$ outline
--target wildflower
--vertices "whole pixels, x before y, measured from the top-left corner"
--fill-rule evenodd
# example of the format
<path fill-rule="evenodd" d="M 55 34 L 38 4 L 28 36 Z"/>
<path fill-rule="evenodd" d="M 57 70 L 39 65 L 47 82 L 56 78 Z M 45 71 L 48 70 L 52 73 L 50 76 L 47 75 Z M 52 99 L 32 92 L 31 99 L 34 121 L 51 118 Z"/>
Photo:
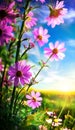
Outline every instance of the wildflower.
<path fill-rule="evenodd" d="M 17 86 L 20 84 L 21 85 L 28 84 L 30 82 L 30 78 L 32 74 L 31 75 L 30 69 L 30 65 L 26 65 L 26 64 L 25 60 L 21 60 L 23 61 L 19 61 L 12 66 L 11 65 L 8 72 L 9 78 L 10 76 L 9 81 L 15 82 L 14 83 L 14 85 Z"/>
<path fill-rule="evenodd" d="M 43 29 L 43 27 L 38 27 L 40 28 L 35 28 L 33 32 L 35 40 L 38 42 L 39 46 L 43 46 L 44 44 L 48 42 L 48 38 L 51 36 L 47 34 L 48 32 L 48 30 L 47 29 Z"/>
<path fill-rule="evenodd" d="M 4 70 L 4 66 L 2 62 L 2 59 L 0 57 L 0 72 Z"/>
<path fill-rule="evenodd" d="M 50 117 L 56 118 L 56 113 L 51 111 L 47 111 L 46 114 Z"/>
<path fill-rule="evenodd" d="M 53 123 L 52 121 L 52 126 L 58 126 L 62 124 L 62 119 L 58 119 L 60 118 L 56 119 L 58 118 L 54 119 Z"/>
<path fill-rule="evenodd" d="M 6 3 L 0 5 L 0 21 L 4 21 L 3 20 L 10 23 L 13 22 L 15 22 L 15 19 L 17 15 L 14 11 L 14 9 L 13 9 L 15 5 L 15 2 L 11 2 L 8 6 Z"/>
<path fill-rule="evenodd" d="M 8 43 L 13 36 L 13 32 L 12 34 L 13 30 L 13 27 L 9 26 L 6 25 L 5 22 L 0 22 L 0 46 L 3 46 L 5 44 L 3 43 Z"/>
<path fill-rule="evenodd" d="M 39 0 L 42 4 L 43 3 L 46 1 L 44 0 Z M 39 1 L 37 0 L 35 0 L 37 1 Z"/>
<path fill-rule="evenodd" d="M 47 129 L 44 125 L 40 125 L 39 128 L 39 130 L 47 130 Z"/>
<path fill-rule="evenodd" d="M 34 48 L 35 46 L 34 42 L 30 42 L 29 45 L 30 43 L 30 48 Z"/>
<path fill-rule="evenodd" d="M 56 3 L 56 6 L 49 6 L 50 11 L 50 15 L 46 18 L 46 21 L 49 23 L 47 24 L 52 26 L 53 29 L 57 24 L 58 26 L 60 23 L 64 23 L 63 16 L 67 13 L 67 9 L 62 7 L 64 7 L 64 1 L 59 2 L 58 0 Z"/>
<path fill-rule="evenodd" d="M 38 92 L 34 93 L 36 92 L 33 91 L 32 90 L 30 95 L 26 95 L 27 100 L 28 98 L 27 105 L 33 109 L 38 108 L 40 106 L 41 106 L 42 97 L 40 97 L 40 93 Z"/>
<path fill-rule="evenodd" d="M 48 124 L 52 124 L 52 119 L 50 118 L 51 119 L 46 119 L 46 121 Z"/>
<path fill-rule="evenodd" d="M 59 59 L 63 59 L 65 56 L 63 52 L 67 49 L 65 48 L 64 47 L 64 43 L 59 44 L 59 41 L 56 41 L 54 46 L 53 43 L 50 43 L 49 46 L 51 48 L 46 48 L 44 49 L 44 53 L 49 56 L 51 56 L 51 61 L 55 60 L 58 61 Z"/>
<path fill-rule="evenodd" d="M 25 27 L 29 29 L 31 29 L 31 26 L 32 28 L 35 24 L 36 26 L 37 18 L 35 18 L 33 12 L 30 11 L 27 15 L 27 17 L 25 23 Z"/>

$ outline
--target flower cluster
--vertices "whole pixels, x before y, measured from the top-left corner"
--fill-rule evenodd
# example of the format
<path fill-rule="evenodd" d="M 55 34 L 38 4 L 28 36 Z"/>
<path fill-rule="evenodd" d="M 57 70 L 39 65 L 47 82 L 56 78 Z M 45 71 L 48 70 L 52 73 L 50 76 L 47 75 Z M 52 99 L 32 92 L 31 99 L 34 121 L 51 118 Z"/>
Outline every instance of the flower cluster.
<path fill-rule="evenodd" d="M 61 119 L 57 117 L 55 112 L 47 111 L 46 114 L 47 114 L 49 118 L 46 119 L 46 122 L 52 126 L 55 127 L 60 126 L 62 123 L 62 119 Z"/>
<path fill-rule="evenodd" d="M 17 15 L 17 14 L 14 10 L 15 2 L 11 2 L 10 4 L 5 3 L 0 5 L 0 46 L 3 46 L 5 42 L 6 45 L 9 41 L 10 41 L 13 36 L 14 38 L 13 33 L 13 27 L 10 25 L 15 22 Z"/>

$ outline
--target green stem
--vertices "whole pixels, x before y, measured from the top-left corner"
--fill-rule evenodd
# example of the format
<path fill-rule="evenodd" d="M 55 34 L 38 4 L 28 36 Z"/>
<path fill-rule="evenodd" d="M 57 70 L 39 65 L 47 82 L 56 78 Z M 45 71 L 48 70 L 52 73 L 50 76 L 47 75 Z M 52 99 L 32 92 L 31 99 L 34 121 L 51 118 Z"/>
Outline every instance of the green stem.
<path fill-rule="evenodd" d="M 34 82 L 36 78 L 44 67 L 46 66 L 44 65 L 42 65 L 38 72 L 36 74 L 33 79 L 34 79 Z M 53 54 L 52 55 L 51 54 L 47 60 L 46 60 L 45 64 L 47 64 L 50 59 L 51 58 Z M 33 86 L 32 80 L 28 87 L 26 91 L 28 91 L 31 86 L 32 84 Z"/>
<path fill-rule="evenodd" d="M 21 43 L 21 39 L 23 31 L 24 24 L 26 16 L 26 14 L 25 13 L 31 0 L 27 0 L 25 7 L 24 13 L 23 20 L 21 28 L 18 39 L 17 46 L 16 54 L 15 63 L 19 60 L 19 55 Z M 11 117 L 13 105 L 15 96 L 16 87 L 14 86 L 11 99 L 10 108 L 10 115 L 9 113 L 10 117 Z"/>
<path fill-rule="evenodd" d="M 65 102 L 58 116 L 58 119 L 60 117 L 65 107 L 66 101 L 65 99 Z"/>
<path fill-rule="evenodd" d="M 20 94 L 24 88 L 24 86 L 18 93 L 16 96 L 14 103 L 14 107 L 13 114 L 15 113 L 17 100 Z"/>
<path fill-rule="evenodd" d="M 20 59 L 25 55 L 27 51 L 31 49 L 29 46 L 22 54 L 20 58 Z"/>
<path fill-rule="evenodd" d="M 2 79 L 0 85 L 0 105 L 2 101 L 2 87 L 5 74 L 6 69 L 6 65 L 7 65 L 5 62 L 4 70 L 2 75 Z"/>

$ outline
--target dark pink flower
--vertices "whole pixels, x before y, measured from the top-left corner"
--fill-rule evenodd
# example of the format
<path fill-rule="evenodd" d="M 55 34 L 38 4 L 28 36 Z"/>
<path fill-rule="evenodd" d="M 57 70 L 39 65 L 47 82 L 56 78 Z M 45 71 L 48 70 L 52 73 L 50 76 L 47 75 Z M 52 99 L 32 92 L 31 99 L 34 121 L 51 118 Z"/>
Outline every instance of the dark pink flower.
<path fill-rule="evenodd" d="M 0 72 L 4 70 L 4 66 L 2 62 L 2 59 L 0 57 Z"/>
<path fill-rule="evenodd" d="M 13 27 L 9 26 L 6 25 L 5 22 L 0 22 L 0 46 L 3 46 L 5 44 L 3 43 L 8 43 L 13 36 L 13 32 L 12 34 L 13 30 Z"/>
<path fill-rule="evenodd" d="M 35 40 L 38 42 L 39 46 L 43 46 L 44 44 L 48 42 L 48 38 L 51 36 L 48 34 L 47 35 L 48 31 L 47 29 L 43 29 L 43 27 L 38 27 L 40 28 L 35 28 L 33 32 Z"/>
<path fill-rule="evenodd" d="M 36 92 L 33 91 L 32 90 L 30 95 L 27 94 L 26 96 L 27 100 L 28 98 L 27 105 L 33 109 L 38 108 L 40 106 L 41 106 L 42 97 L 41 99 L 40 94 L 39 92 L 34 93 Z"/>
<path fill-rule="evenodd" d="M 30 69 L 30 65 L 26 65 L 26 64 L 25 60 L 21 60 L 23 61 L 20 61 L 16 63 L 12 66 L 11 65 L 8 71 L 9 78 L 9 82 L 10 81 L 14 82 L 14 85 L 17 86 L 20 84 L 21 85 L 28 84 L 30 82 L 30 78 L 32 74 L 31 75 Z"/>
<path fill-rule="evenodd" d="M 27 15 L 27 18 L 25 22 L 25 27 L 29 29 L 35 25 L 36 25 L 37 19 L 36 17 L 35 19 L 33 12 L 30 11 Z"/>
<path fill-rule="evenodd" d="M 15 5 L 15 2 L 11 2 L 9 5 L 5 3 L 1 4 L 0 7 L 0 21 L 4 21 L 3 20 L 7 22 L 11 22 L 9 23 L 14 22 L 15 22 L 15 19 L 17 15 L 15 11 L 14 13 L 14 9 L 13 9 Z"/>
<path fill-rule="evenodd" d="M 61 2 L 57 1 L 56 4 L 56 6 L 49 6 L 50 11 L 50 15 L 46 18 L 46 21 L 49 23 L 47 24 L 52 26 L 53 29 L 57 24 L 58 26 L 60 23 L 64 23 L 63 16 L 67 13 L 67 9 L 62 7 L 64 7 L 64 1 L 59 1 Z"/>
<path fill-rule="evenodd" d="M 50 48 L 45 48 L 44 51 L 45 49 L 44 53 L 49 56 L 51 56 L 51 61 L 55 60 L 58 61 L 59 59 L 63 59 L 65 56 L 63 52 L 67 49 L 65 48 L 64 47 L 64 43 L 61 43 L 60 45 L 59 41 L 56 41 L 54 46 L 53 42 L 52 44 L 51 42 L 49 45 Z"/>

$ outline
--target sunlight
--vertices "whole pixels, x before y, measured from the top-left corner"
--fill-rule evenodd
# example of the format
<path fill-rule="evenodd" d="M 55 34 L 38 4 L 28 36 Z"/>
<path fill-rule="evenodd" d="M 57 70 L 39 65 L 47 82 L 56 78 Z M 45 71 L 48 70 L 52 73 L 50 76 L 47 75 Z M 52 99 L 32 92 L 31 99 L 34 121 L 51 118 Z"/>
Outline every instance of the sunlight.
<path fill-rule="evenodd" d="M 72 90 L 70 86 L 62 86 L 64 87 L 60 87 L 59 90 L 63 92 L 68 92 L 72 91 Z"/>

